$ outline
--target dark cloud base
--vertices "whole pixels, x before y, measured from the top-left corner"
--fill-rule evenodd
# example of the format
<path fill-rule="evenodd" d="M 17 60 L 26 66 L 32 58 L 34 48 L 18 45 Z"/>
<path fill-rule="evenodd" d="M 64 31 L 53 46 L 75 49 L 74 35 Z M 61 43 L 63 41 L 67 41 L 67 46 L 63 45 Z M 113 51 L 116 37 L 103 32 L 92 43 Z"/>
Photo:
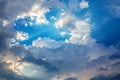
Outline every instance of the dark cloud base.
<path fill-rule="evenodd" d="M 120 74 L 115 74 L 117 75 L 108 75 L 110 76 L 99 75 L 89 80 L 120 80 Z"/>

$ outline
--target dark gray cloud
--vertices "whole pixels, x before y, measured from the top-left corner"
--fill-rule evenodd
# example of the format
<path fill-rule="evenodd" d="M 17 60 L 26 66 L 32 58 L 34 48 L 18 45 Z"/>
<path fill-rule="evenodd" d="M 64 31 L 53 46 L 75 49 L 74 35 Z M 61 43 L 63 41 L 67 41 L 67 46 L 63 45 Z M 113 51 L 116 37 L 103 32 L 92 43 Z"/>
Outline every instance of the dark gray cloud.
<path fill-rule="evenodd" d="M 84 46 L 68 44 L 69 45 L 66 45 L 62 47 L 56 49 L 40 48 L 33 47 L 29 47 L 29 51 L 31 51 L 33 53 L 34 57 L 39 59 L 40 58 L 44 58 L 59 69 L 64 72 L 64 71 L 68 72 L 66 71 L 78 71 L 78 69 L 80 70 L 84 68 L 86 68 L 86 67 L 89 62 L 87 61 L 88 59 L 86 56 L 87 51 L 87 47 L 86 49 Z M 85 48 L 86 50 L 84 50 Z"/>
<path fill-rule="evenodd" d="M 7 19 L 5 8 L 7 4 L 7 1 L 9 0 L 1 0 L 0 3 L 0 19 Z"/>
<path fill-rule="evenodd" d="M 0 32 L 0 52 L 2 52 L 2 51 L 7 49 L 9 45 L 9 41 L 10 39 L 13 35 L 6 31 L 2 30 Z"/>
<path fill-rule="evenodd" d="M 36 59 L 35 56 L 34 58 L 32 54 L 29 54 L 27 55 L 21 60 L 24 61 L 36 64 L 37 65 L 42 66 L 47 69 L 48 72 L 55 72 L 59 70 L 48 62 L 43 60 L 44 59 L 39 58 L 41 59 Z"/>
<path fill-rule="evenodd" d="M 102 75 L 94 76 L 96 77 L 89 79 L 92 80 L 120 80 L 120 74 L 114 74 L 116 75 L 112 75 L 106 76 Z"/>
<path fill-rule="evenodd" d="M 26 11 L 31 7 L 32 3 L 30 5 L 30 1 L 26 3 L 26 1 L 21 0 L 23 1 L 15 0 L 1 0 L 0 3 L 1 4 L 0 7 L 0 14 L 1 12 L 0 17 L 1 18 L 4 20 L 12 20 L 19 14 Z"/>
<path fill-rule="evenodd" d="M 64 73 L 64 72 L 68 73 L 66 72 L 78 72 L 87 68 L 94 67 L 98 65 L 106 64 L 110 61 L 107 60 L 107 55 L 104 55 L 110 53 L 108 52 L 112 53 L 113 52 L 109 49 L 103 48 L 105 47 L 100 47 L 96 46 L 95 48 L 90 47 L 81 45 L 67 44 L 57 49 L 50 49 L 43 47 L 45 48 L 40 48 L 32 47 L 34 46 L 29 47 L 29 51 L 35 54 L 33 54 L 34 57 L 39 59 L 40 58 L 44 58 L 49 62 L 55 66 L 59 69 Z M 90 57 L 93 57 L 93 59 L 90 59 Z"/>
<path fill-rule="evenodd" d="M 120 65 L 120 64 L 120 63 L 119 61 L 114 63 L 110 66 L 116 66 Z"/>
<path fill-rule="evenodd" d="M 115 53 L 109 56 L 109 59 L 112 60 L 120 59 L 120 52 L 116 52 L 118 53 Z"/>
<path fill-rule="evenodd" d="M 74 77 L 70 77 L 66 79 L 64 80 L 78 80 L 78 79 Z"/>
<path fill-rule="evenodd" d="M 100 70 L 98 71 L 107 71 L 109 69 L 102 67 L 98 69 Z"/>

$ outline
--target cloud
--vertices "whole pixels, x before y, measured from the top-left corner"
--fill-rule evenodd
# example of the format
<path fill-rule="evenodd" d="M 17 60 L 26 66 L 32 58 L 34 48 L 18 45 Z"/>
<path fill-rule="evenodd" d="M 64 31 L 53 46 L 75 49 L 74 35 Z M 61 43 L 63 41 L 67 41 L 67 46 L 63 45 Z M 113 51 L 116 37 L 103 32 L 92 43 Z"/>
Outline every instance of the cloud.
<path fill-rule="evenodd" d="M 34 57 L 31 53 L 31 56 L 30 54 L 26 56 L 21 60 L 29 63 L 32 63 L 41 67 L 41 66 L 46 69 L 46 72 L 55 72 L 59 71 L 56 67 L 51 64 L 44 58 L 39 58 L 39 59 Z"/>
<path fill-rule="evenodd" d="M 24 77 L 25 76 L 20 76 L 15 74 L 15 73 L 11 71 L 6 67 L 9 66 L 5 63 L 0 63 L 1 67 L 0 65 L 1 69 L 0 67 L 0 80 L 17 80 L 15 79 L 20 80 L 22 79 L 27 80 L 32 80 L 32 79 Z"/>
<path fill-rule="evenodd" d="M 59 41 L 46 37 L 40 37 L 37 39 L 33 41 L 33 44 L 27 47 L 21 44 L 20 43 L 12 46 L 10 46 L 13 38 L 19 40 L 25 40 L 29 38 L 27 32 L 15 31 L 13 29 L 13 21 L 18 19 L 19 20 L 23 19 L 27 16 L 30 16 L 31 22 L 35 17 L 36 19 L 36 23 L 41 24 L 49 24 L 49 22 L 46 18 L 46 13 L 49 12 L 49 8 L 53 7 L 53 6 L 60 9 L 64 7 L 63 1 L 48 1 L 48 5 L 46 1 L 40 0 L 36 0 L 38 1 L 31 0 L 27 2 L 24 0 L 19 1 L 19 0 L 13 1 L 15 0 L 9 0 L 11 1 L 5 0 L 1 0 L 0 3 L 0 18 L 1 16 L 0 23 L 0 79 L 11 80 L 51 80 L 57 80 L 58 78 L 62 80 L 78 80 L 76 79 L 84 80 L 88 80 L 96 75 L 100 75 L 101 74 L 105 75 L 105 80 L 106 79 L 116 79 L 115 76 L 109 78 L 107 77 L 111 74 L 118 73 L 120 65 L 119 64 L 119 55 L 114 54 L 120 49 L 113 46 L 105 46 L 101 44 L 96 43 L 96 40 L 92 38 L 90 33 L 92 24 L 91 23 L 91 18 L 88 16 L 83 18 L 79 18 L 69 10 L 57 15 L 55 22 L 55 27 L 59 30 L 64 29 L 68 31 L 59 32 L 63 37 L 66 33 L 67 34 L 71 37 L 65 40 Z M 81 9 L 84 9 L 89 7 L 89 6 L 88 2 L 83 0 L 81 3 Z M 117 39 L 119 41 L 118 37 L 114 39 L 112 38 L 111 37 L 111 33 L 109 38 L 108 36 L 107 39 L 113 39 L 112 41 L 116 42 Z M 104 34 L 104 30 L 109 30 L 108 29 L 104 28 L 100 31 Z M 24 20 L 23 23 L 19 23 L 20 25 L 24 24 Z M 74 6 L 72 7 L 71 5 L 71 8 L 75 8 Z M 110 41 L 108 40 L 104 40 L 108 42 Z M 109 32 L 105 31 L 107 32 L 106 34 L 110 33 Z M 30 19 L 25 18 L 26 19 L 28 20 Z M 115 30 L 119 30 L 118 28 Z M 51 5 L 54 4 L 56 5 Z M 70 77 L 73 76 L 75 77 Z"/>
<path fill-rule="evenodd" d="M 74 77 L 70 77 L 66 79 L 64 80 L 76 80 L 78 79 Z"/>
<path fill-rule="evenodd" d="M 3 26 L 6 26 L 10 23 L 6 20 L 3 21 Z"/>
<path fill-rule="evenodd" d="M 89 18 L 88 18 L 84 20 L 79 20 L 75 22 L 73 30 L 72 28 L 70 32 L 71 37 L 67 40 L 65 41 L 68 43 L 78 44 L 82 44 L 85 45 L 85 44 L 94 42 L 94 41 L 90 36 L 90 29 L 91 25 L 89 21 Z"/>
<path fill-rule="evenodd" d="M 73 27 L 74 28 L 73 24 L 74 26 L 74 22 L 76 19 L 74 16 L 68 13 L 62 13 L 61 15 L 55 24 L 56 28 L 66 28 L 64 27 L 68 28 L 72 28 Z"/>
<path fill-rule="evenodd" d="M 89 6 L 88 2 L 84 0 L 81 1 L 83 2 L 80 2 L 80 8 L 83 9 L 90 7 Z"/>
<path fill-rule="evenodd" d="M 28 34 L 26 33 L 21 32 L 17 32 L 16 39 L 17 40 L 22 40 L 20 41 L 28 39 Z"/>
<path fill-rule="evenodd" d="M 64 45 L 65 43 L 62 41 L 58 41 L 48 38 L 41 38 L 39 37 L 36 41 L 35 39 L 32 43 L 32 47 L 33 46 L 41 48 L 45 47 L 53 49 L 58 48 Z"/>
<path fill-rule="evenodd" d="M 105 76 L 103 75 L 99 75 L 89 80 L 119 80 L 120 78 L 120 74 L 116 74 L 114 75 Z"/>
<path fill-rule="evenodd" d="M 10 47 L 5 51 L 1 53 L 5 53 L 4 54 L 0 54 L 0 61 L 1 59 L 0 63 L 5 63 L 5 69 L 3 69 L 2 68 L 3 72 L 0 72 L 0 74 L 4 74 L 2 73 L 5 72 L 4 76 L 1 75 L 1 77 L 5 78 L 7 79 L 5 80 L 10 80 L 8 79 L 10 78 L 6 78 L 7 76 L 11 76 L 11 78 L 10 79 L 11 80 L 16 80 L 16 79 L 20 80 L 22 79 L 27 80 L 27 78 L 31 80 L 35 79 L 36 80 L 42 79 L 46 80 L 50 79 L 57 70 L 56 68 L 49 63 L 45 61 L 39 59 L 39 60 L 36 59 L 29 54 L 32 54 L 28 52 L 30 51 L 28 51 L 23 47 L 17 47 L 17 44 L 16 46 Z M 11 72 L 7 74 L 5 71 L 6 71 L 8 70 Z M 15 79 L 11 79 L 13 76 L 14 78 Z M 23 78 L 24 76 L 25 78 L 25 79 Z M 18 51 L 19 49 L 19 53 Z M 32 72 L 32 76 L 31 74 Z M 39 75 L 40 74 L 42 75 Z"/>
<path fill-rule="evenodd" d="M 1 16 L 3 20 L 7 20 L 9 22 L 15 21 L 14 20 L 19 18 L 23 18 L 27 16 L 30 16 L 32 20 L 33 17 L 38 17 L 36 19 L 36 23 L 39 24 L 47 24 L 48 22 L 45 15 L 49 10 L 47 7 L 43 6 L 45 1 L 39 0 L 35 1 L 33 0 L 29 0 L 31 1 L 27 2 L 23 0 L 22 1 L 16 0 L 17 1 L 12 0 L 8 1 L 10 0 L 5 1 L 3 0 L 0 2 L 2 4 L 1 7 L 5 9 L 0 9 L 1 15 L 0 16 Z"/>
<path fill-rule="evenodd" d="M 111 60 L 115 60 L 120 59 L 120 55 L 119 52 L 117 52 L 115 53 L 110 55 L 109 58 Z"/>
<path fill-rule="evenodd" d="M 24 13 L 24 12 L 17 16 L 19 18 L 23 18 L 27 16 L 30 16 L 31 18 L 31 19 L 35 17 L 36 17 L 36 23 L 39 24 L 47 24 L 48 22 L 46 18 L 45 13 L 46 13 L 50 10 L 44 7 L 40 4 L 36 4 L 34 5 L 33 5 L 31 9 L 27 12 Z"/>
<path fill-rule="evenodd" d="M 64 28 L 68 30 L 70 32 L 66 34 L 69 34 L 71 37 L 70 38 L 65 40 L 66 43 L 79 44 L 83 44 L 84 45 L 89 43 L 93 43 L 95 41 L 91 38 L 90 34 L 90 30 L 92 29 L 90 29 L 92 25 L 91 26 L 90 19 L 91 18 L 87 18 L 83 20 L 81 19 L 82 20 L 77 19 L 74 15 L 67 13 L 65 13 L 59 17 L 55 24 L 56 28 Z"/>
<path fill-rule="evenodd" d="M 47 62 L 42 59 L 40 61 L 40 59 L 38 60 L 33 57 L 32 57 L 31 53 L 27 50 L 25 46 L 18 44 L 13 46 L 9 46 L 11 45 L 11 40 L 14 38 L 16 38 L 17 32 L 16 33 L 13 29 L 13 24 L 12 26 L 10 22 L 8 26 L 7 24 L 6 27 L 1 26 L 0 31 L 0 40 L 1 38 L 0 43 L 0 67 L 1 65 L 0 72 L 0 79 L 7 80 L 23 80 L 21 79 L 26 80 L 38 80 L 42 79 L 46 80 L 50 79 L 57 70 L 57 68 L 53 66 L 48 62 Z M 38 76 L 38 74 L 41 74 L 41 76 Z M 33 74 L 31 76 L 31 73 L 35 73 Z M 22 38 L 19 39 L 23 39 L 23 35 Z"/>
<path fill-rule="evenodd" d="M 80 8 L 80 0 L 70 0 L 69 3 L 69 11 L 73 12 L 77 12 L 81 11 Z M 74 6 L 73 4 L 74 2 Z"/>
<path fill-rule="evenodd" d="M 118 49 L 115 49 L 117 48 L 110 46 L 112 47 L 106 47 L 102 45 L 98 44 L 94 43 L 96 44 L 92 44 L 92 46 L 89 46 L 88 50 L 89 48 L 89 51 L 87 55 L 88 56 L 90 61 L 92 60 L 96 60 L 102 56 L 108 56 L 118 51 Z"/>
<path fill-rule="evenodd" d="M 49 79 L 49 76 L 50 78 L 52 74 L 48 73 L 45 68 L 41 67 L 41 66 L 29 63 L 24 63 L 26 62 L 22 63 L 22 67 L 24 68 L 20 69 L 22 68 L 18 69 L 19 71 L 19 75 L 27 77 L 33 79 L 37 80 L 42 79 L 46 80 Z M 19 68 L 19 67 L 18 66 L 18 68 Z M 31 73 L 32 73 L 32 74 L 31 75 Z"/>
<path fill-rule="evenodd" d="M 23 76 L 27 78 L 29 78 L 37 80 L 42 79 L 46 80 L 52 76 L 53 76 L 53 72 L 57 71 L 57 70 L 56 68 L 51 66 L 51 64 L 48 64 L 50 63 L 44 61 L 41 59 L 37 60 L 30 55 L 30 53 L 24 53 L 23 55 L 23 52 L 21 56 L 21 54 L 17 55 L 17 56 L 12 54 L 8 54 L 4 57 L 3 61 L 8 64 L 8 69 L 15 73 L 16 75 Z M 30 74 L 33 73 L 32 75 Z M 39 75 L 40 74 L 42 75 Z"/>
<path fill-rule="evenodd" d="M 120 4 L 119 6 L 120 0 L 115 1 L 115 0 L 110 1 L 112 2 L 108 2 L 107 6 L 108 12 L 109 13 L 115 18 L 120 18 Z"/>
<path fill-rule="evenodd" d="M 118 72 L 119 66 L 112 66 L 112 64 L 117 63 L 111 60 L 108 60 L 108 56 L 112 54 L 113 54 L 118 51 L 115 47 L 106 47 L 102 45 L 98 44 L 99 45 L 94 44 L 87 46 L 89 45 L 79 45 L 71 44 L 67 44 L 59 48 L 53 49 L 49 49 L 44 47 L 42 48 L 29 47 L 29 51 L 33 53 L 34 57 L 38 59 L 40 58 L 44 58 L 51 63 L 51 64 L 59 69 L 59 72 L 57 72 L 56 77 L 53 77 L 52 80 L 57 80 L 57 78 L 61 79 L 62 80 L 67 79 L 69 77 L 74 76 L 78 79 L 88 80 L 96 75 L 105 74 L 103 75 L 108 75 L 113 74 Z M 87 67 L 87 71 L 86 69 Z"/>
<path fill-rule="evenodd" d="M 77 72 L 79 68 L 80 71 L 87 68 L 84 67 L 87 66 L 88 66 L 88 63 L 90 68 L 92 65 L 96 66 L 94 65 L 101 64 L 102 62 L 102 60 L 106 60 L 106 57 L 107 56 L 108 56 L 118 51 L 115 48 L 111 47 L 108 48 L 101 45 L 89 45 L 91 46 L 85 45 L 69 44 L 65 44 L 65 45 L 55 49 L 50 49 L 45 47 L 41 48 L 38 47 L 38 48 L 31 46 L 27 49 L 32 53 L 34 53 L 33 56 L 38 59 L 40 58 L 44 58 L 59 69 L 60 69 L 60 71 L 64 73 L 65 70 L 67 72 L 65 73 L 75 71 Z M 106 63 L 105 61 L 102 63 Z M 105 58 L 103 58 L 101 57 L 105 57 Z M 67 64 L 68 63 L 70 64 Z"/>
<path fill-rule="evenodd" d="M 0 3 L 0 14 L 1 12 L 0 17 L 2 19 L 6 19 L 7 18 L 5 8 L 7 4 L 7 1 L 1 0 Z"/>
<path fill-rule="evenodd" d="M 9 44 L 10 40 L 13 36 L 13 32 L 8 31 L 10 32 L 5 31 L 10 29 L 6 29 L 1 27 L 0 32 L 0 40 L 1 38 L 0 43 L 0 53 L 4 51 L 8 48 L 9 48 Z"/>
<path fill-rule="evenodd" d="M 86 51 L 83 50 L 86 49 L 84 46 L 75 45 L 67 44 L 69 45 L 65 45 L 59 48 L 54 49 L 44 48 L 46 47 L 41 48 L 31 47 L 33 46 L 29 47 L 29 51 L 33 53 L 34 57 L 38 59 L 40 58 L 44 58 L 48 61 L 53 65 L 59 69 L 64 73 L 65 70 L 67 72 L 72 71 L 77 71 L 77 69 L 83 69 L 86 64 L 83 63 L 87 62 L 87 59 L 85 57 Z M 81 61 L 83 60 L 84 62 Z M 74 69 L 73 67 L 74 64 Z M 81 56 L 78 56 L 79 55 Z M 68 63 L 70 64 L 67 64 Z"/>

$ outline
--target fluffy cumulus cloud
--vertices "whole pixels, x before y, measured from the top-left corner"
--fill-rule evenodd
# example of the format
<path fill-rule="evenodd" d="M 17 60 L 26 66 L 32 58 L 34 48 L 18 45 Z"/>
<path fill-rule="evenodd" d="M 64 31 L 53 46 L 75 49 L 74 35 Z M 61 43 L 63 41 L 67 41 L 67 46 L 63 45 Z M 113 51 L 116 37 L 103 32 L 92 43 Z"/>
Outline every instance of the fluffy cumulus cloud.
<path fill-rule="evenodd" d="M 35 17 L 38 17 L 36 19 L 36 23 L 40 24 L 43 23 L 48 23 L 47 19 L 46 21 L 45 13 L 49 11 L 49 9 L 46 9 L 48 8 L 42 6 L 44 3 L 44 1 L 40 0 L 35 1 L 31 0 L 29 2 L 23 1 L 25 0 L 19 1 L 20 0 L 14 1 L 15 0 L 10 1 L 6 1 L 2 0 L 1 3 L 1 7 L 5 8 L 0 10 L 2 11 L 0 12 L 4 13 L 1 15 L 3 19 L 10 21 L 14 21 L 13 20 L 18 18 L 22 18 L 26 16 L 30 16 L 31 18 L 31 19 Z M 9 22 L 4 21 L 4 25 Z M 4 18 L 5 17 L 7 18 Z"/>
<path fill-rule="evenodd" d="M 80 44 L 87 44 L 88 40 L 92 41 L 90 43 L 95 41 L 91 39 L 90 34 L 90 29 L 92 26 L 92 24 L 90 24 L 90 18 L 87 18 L 83 20 L 80 20 L 76 17 L 75 16 L 68 13 L 63 13 L 60 17 L 55 24 L 56 28 L 64 28 L 69 30 L 69 33 L 67 33 L 71 36 L 68 40 L 67 38 L 65 42 L 67 43 Z"/>
<path fill-rule="evenodd" d="M 82 20 L 80 20 L 76 21 L 74 27 L 75 25 L 74 29 L 72 29 L 70 34 L 71 36 L 69 40 L 66 40 L 67 43 L 80 44 L 87 44 L 87 43 L 90 38 L 90 30 L 91 24 L 90 26 L 89 17 L 88 19 Z M 93 40 L 91 39 L 91 41 L 95 41 Z"/>
<path fill-rule="evenodd" d="M 118 4 L 114 4 L 111 2 L 119 2 L 119 0 L 110 2 L 109 1 L 105 1 L 106 6 L 99 8 L 97 4 L 100 3 L 103 5 L 103 1 L 98 0 L 94 1 L 88 0 L 90 1 L 84 0 L 45 0 L 31 0 L 27 1 L 23 0 L 0 0 L 0 80 L 119 80 L 120 75 L 119 71 L 120 63 L 120 38 L 118 35 L 120 32 L 118 27 L 120 26 L 119 21 L 119 6 Z M 99 20 L 104 20 L 105 18 L 110 19 L 103 23 Z M 111 9 L 115 15 L 114 17 L 110 17 L 111 13 Z M 104 13 L 102 12 L 103 8 L 110 11 Z M 94 8 L 92 7 L 96 7 L 96 11 Z M 101 15 L 98 14 L 101 13 Z"/>

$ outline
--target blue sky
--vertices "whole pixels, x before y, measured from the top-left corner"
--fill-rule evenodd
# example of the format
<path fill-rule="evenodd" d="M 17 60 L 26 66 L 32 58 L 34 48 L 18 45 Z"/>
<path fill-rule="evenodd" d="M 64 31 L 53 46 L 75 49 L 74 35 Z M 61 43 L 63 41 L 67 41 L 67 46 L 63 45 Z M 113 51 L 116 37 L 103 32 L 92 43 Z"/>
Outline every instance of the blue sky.
<path fill-rule="evenodd" d="M 9 0 L 1 0 L 0 3 L 0 61 L 0 80 L 58 80 L 120 80 L 120 69 L 119 71 L 120 63 L 120 35 L 119 37 L 120 31 L 120 0 L 103 0 L 105 1 L 99 0 L 42 0 L 27 0 L 29 1 L 21 0 L 15 0 L 17 1 Z"/>

